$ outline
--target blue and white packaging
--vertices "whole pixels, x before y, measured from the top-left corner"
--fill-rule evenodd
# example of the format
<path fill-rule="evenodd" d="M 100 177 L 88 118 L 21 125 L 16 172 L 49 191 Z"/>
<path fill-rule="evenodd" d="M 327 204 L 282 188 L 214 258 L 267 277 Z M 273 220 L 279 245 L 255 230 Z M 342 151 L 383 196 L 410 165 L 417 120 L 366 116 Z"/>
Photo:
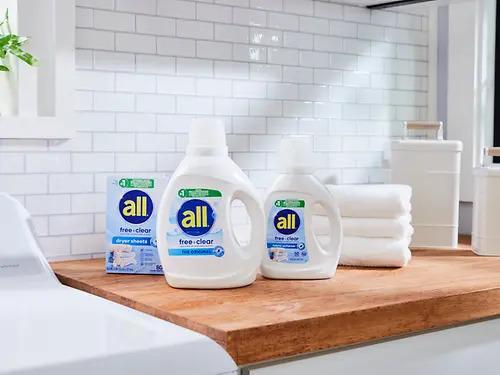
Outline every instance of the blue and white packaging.
<path fill-rule="evenodd" d="M 106 269 L 106 273 L 149 274 L 164 274 L 157 250 L 156 228 L 157 208 L 166 184 L 165 180 L 146 178 L 108 177 L 107 186 L 107 192 Z"/>

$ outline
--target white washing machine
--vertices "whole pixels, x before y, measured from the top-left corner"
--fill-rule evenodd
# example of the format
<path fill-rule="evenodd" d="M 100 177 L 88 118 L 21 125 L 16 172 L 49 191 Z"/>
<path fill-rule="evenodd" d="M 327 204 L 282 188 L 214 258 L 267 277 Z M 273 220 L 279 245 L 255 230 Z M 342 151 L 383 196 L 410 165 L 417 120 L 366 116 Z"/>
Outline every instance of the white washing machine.
<path fill-rule="evenodd" d="M 0 236 L 2 240 L 0 247 L 0 374 L 19 375 L 105 375 L 168 375 L 226 375 L 239 373 L 236 364 L 223 348 L 205 336 L 112 302 L 62 285 L 57 279 L 42 254 L 30 225 L 28 213 L 20 203 L 7 195 L 0 193 Z"/>

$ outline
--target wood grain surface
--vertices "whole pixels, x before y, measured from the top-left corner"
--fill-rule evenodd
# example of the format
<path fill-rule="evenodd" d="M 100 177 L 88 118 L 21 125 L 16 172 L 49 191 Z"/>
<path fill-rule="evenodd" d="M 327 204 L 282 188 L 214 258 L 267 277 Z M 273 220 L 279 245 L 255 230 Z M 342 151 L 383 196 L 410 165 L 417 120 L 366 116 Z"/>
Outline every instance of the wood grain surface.
<path fill-rule="evenodd" d="M 259 279 L 249 287 L 229 290 L 180 290 L 169 287 L 162 276 L 132 275 L 112 275 L 104 273 L 104 260 L 100 259 L 51 263 L 52 267 L 63 283 L 169 321 L 209 336 L 225 348 L 239 365 L 244 365 L 351 345 L 394 336 L 453 325 L 500 314 L 500 258 L 480 257 L 467 250 L 416 250 L 409 266 L 403 269 L 379 269 L 339 268 L 334 279 L 317 281 L 288 281 Z"/>

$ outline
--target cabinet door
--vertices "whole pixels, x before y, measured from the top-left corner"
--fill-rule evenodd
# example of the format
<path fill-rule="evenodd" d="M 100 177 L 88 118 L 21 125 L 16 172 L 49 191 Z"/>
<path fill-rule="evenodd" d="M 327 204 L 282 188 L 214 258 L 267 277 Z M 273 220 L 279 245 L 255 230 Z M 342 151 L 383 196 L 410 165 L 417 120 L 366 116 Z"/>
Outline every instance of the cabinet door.
<path fill-rule="evenodd" d="M 287 361 L 257 368 L 249 368 L 249 375 L 363 375 L 372 374 L 395 375 L 469 375 L 473 374 L 488 375 L 500 375 L 500 319 L 486 321 L 467 325 L 393 340 L 340 351 L 321 354 L 305 358 Z"/>

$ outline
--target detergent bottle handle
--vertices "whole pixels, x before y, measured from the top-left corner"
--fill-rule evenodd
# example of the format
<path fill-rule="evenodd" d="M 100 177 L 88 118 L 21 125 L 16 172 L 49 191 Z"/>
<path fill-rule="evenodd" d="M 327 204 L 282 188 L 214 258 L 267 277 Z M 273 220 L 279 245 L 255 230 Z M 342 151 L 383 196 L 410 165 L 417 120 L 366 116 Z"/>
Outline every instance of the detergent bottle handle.
<path fill-rule="evenodd" d="M 260 264 L 263 253 L 265 239 L 264 220 L 264 212 L 258 197 L 243 190 L 236 190 L 231 197 L 230 205 L 235 200 L 239 200 L 245 204 L 251 223 L 251 233 L 249 243 L 245 246 L 241 246 L 235 237 L 233 229 L 230 231 L 233 241 L 239 250 L 242 257 L 247 260 L 253 260 L 254 265 L 256 268 Z"/>
<path fill-rule="evenodd" d="M 318 247 L 322 250 L 322 252 L 328 255 L 335 254 L 341 246 L 343 237 L 340 213 L 331 193 L 326 188 L 316 195 L 317 199 L 312 206 L 319 205 L 324 209 L 329 222 L 329 240 L 326 248 L 322 246 L 318 239 L 316 234 L 313 234 Z"/>

